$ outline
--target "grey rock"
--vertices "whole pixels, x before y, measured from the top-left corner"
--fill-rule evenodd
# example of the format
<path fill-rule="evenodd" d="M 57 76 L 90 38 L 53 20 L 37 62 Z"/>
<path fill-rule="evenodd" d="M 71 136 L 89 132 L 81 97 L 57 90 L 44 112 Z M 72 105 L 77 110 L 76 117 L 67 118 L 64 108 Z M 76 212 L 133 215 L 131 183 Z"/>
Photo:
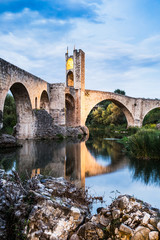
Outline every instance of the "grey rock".
<path fill-rule="evenodd" d="M 119 228 L 119 230 L 127 234 L 131 235 L 133 233 L 132 229 L 124 224 L 121 224 Z"/>
<path fill-rule="evenodd" d="M 71 240 L 79 240 L 79 236 L 77 234 L 73 234 L 70 239 Z"/>
<path fill-rule="evenodd" d="M 103 215 L 101 215 L 99 221 L 100 221 L 100 225 L 101 224 L 104 226 L 108 226 L 110 222 L 110 220 Z"/>
<path fill-rule="evenodd" d="M 151 231 L 149 234 L 149 240 L 158 240 L 159 239 L 159 235 L 158 231 Z"/>
<path fill-rule="evenodd" d="M 142 218 L 142 223 L 143 225 L 147 225 L 149 223 L 150 215 L 151 214 L 145 213 L 143 219 Z"/>
<path fill-rule="evenodd" d="M 129 203 L 129 199 L 125 196 L 122 196 L 124 197 L 119 198 L 118 205 L 119 208 L 124 209 L 128 207 Z"/>
<path fill-rule="evenodd" d="M 156 127 L 159 131 L 160 129 L 160 123 L 158 123 L 157 125 L 156 123 Z"/>
<path fill-rule="evenodd" d="M 160 220 L 157 224 L 157 228 L 159 232 L 160 230 Z"/>
<path fill-rule="evenodd" d="M 157 223 L 158 223 L 156 218 L 152 217 L 151 217 L 149 221 L 151 225 L 152 225 L 157 228 Z"/>
<path fill-rule="evenodd" d="M 150 230 L 148 228 L 141 226 L 140 226 L 136 228 L 135 231 L 135 232 L 132 238 L 130 239 L 133 240 L 149 240 L 149 234 Z"/>
<path fill-rule="evenodd" d="M 0 148 L 4 148 L 15 147 L 20 146 L 17 142 L 15 137 L 12 136 L 7 134 L 2 134 L 0 137 Z"/>
<path fill-rule="evenodd" d="M 120 212 L 121 214 L 120 210 L 117 209 L 112 211 L 112 215 L 113 219 L 116 219 L 120 217 Z"/>

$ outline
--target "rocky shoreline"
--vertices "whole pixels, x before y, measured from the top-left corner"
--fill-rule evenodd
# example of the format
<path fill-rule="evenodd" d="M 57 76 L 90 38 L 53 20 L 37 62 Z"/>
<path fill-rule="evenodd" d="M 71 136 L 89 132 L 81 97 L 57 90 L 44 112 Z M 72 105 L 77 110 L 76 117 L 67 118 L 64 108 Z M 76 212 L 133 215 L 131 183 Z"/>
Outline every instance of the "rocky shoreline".
<path fill-rule="evenodd" d="M 2 134 L 1 136 L 0 134 L 0 149 L 11 148 L 17 147 L 21 147 L 21 145 L 19 144 L 14 136 L 6 134 Z"/>
<path fill-rule="evenodd" d="M 89 132 L 87 127 L 83 126 L 72 127 L 60 126 L 56 125 L 49 131 L 47 128 L 47 132 L 39 132 L 34 139 L 66 139 L 66 138 L 75 140 L 75 141 L 79 139 L 79 140 L 83 141 L 84 140 L 89 136 Z M 0 137 L 0 149 L 12 148 L 17 147 L 21 147 L 22 145 L 18 142 L 17 138 L 11 135 L 7 134 L 1 134 Z"/>
<path fill-rule="evenodd" d="M 37 176 L 22 183 L 17 173 L 15 172 L 11 175 L 6 175 L 3 170 L 0 170 L 0 240 L 18 240 L 22 239 L 37 240 L 86 240 L 111 239 L 152 240 L 158 240 L 160 237 L 160 213 L 158 209 L 154 209 L 148 204 L 127 195 L 120 196 L 112 202 L 112 204 L 104 208 L 99 208 L 96 215 L 92 216 L 90 212 L 90 207 L 93 200 L 92 197 L 89 197 L 87 192 L 62 178 L 45 177 L 41 175 Z"/>

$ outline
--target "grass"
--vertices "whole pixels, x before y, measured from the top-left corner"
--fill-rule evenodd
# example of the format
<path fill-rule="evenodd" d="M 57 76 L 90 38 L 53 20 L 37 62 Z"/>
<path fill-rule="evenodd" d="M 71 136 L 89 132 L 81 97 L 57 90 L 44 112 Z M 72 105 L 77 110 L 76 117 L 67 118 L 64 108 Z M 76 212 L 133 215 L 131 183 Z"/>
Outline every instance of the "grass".
<path fill-rule="evenodd" d="M 135 134 L 129 137 L 125 137 L 119 142 L 123 143 L 127 151 L 131 156 L 136 158 L 139 159 L 160 159 L 160 131 L 153 129 L 143 129 L 143 128 L 140 130 Z"/>

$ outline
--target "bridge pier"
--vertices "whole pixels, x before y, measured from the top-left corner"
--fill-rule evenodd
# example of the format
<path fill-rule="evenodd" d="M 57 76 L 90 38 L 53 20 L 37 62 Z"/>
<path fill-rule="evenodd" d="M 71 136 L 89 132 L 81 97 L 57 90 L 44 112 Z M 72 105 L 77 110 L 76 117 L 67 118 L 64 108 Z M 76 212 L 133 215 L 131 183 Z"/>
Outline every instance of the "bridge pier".
<path fill-rule="evenodd" d="M 57 83 L 55 84 L 50 84 L 49 87 L 50 99 L 49 112 L 53 119 L 54 124 L 59 125 L 65 125 L 65 84 L 63 83 Z"/>
<path fill-rule="evenodd" d="M 134 122 L 134 127 L 142 127 L 143 123 L 143 120 L 137 119 L 135 119 Z"/>
<path fill-rule="evenodd" d="M 142 127 L 143 123 L 143 121 L 139 119 L 133 119 L 133 121 L 128 121 L 127 129 L 129 127 Z M 127 120 L 128 120 L 128 119 L 127 118 Z"/>

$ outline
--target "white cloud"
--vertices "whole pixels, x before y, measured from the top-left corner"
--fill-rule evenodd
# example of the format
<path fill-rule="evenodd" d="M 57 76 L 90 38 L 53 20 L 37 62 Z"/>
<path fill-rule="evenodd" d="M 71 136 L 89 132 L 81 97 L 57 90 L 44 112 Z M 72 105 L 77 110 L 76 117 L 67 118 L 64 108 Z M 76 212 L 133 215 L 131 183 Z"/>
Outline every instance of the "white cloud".
<path fill-rule="evenodd" d="M 36 11 L 32 11 L 28 8 L 24 8 L 22 12 L 14 13 L 10 12 L 6 12 L 2 14 L 1 15 L 1 19 L 4 20 L 9 21 L 22 18 L 26 16 L 30 16 L 30 19 L 32 16 L 32 18 L 34 17 L 35 18 L 39 16 L 38 12 Z"/>
<path fill-rule="evenodd" d="M 155 97 L 160 98 L 158 90 L 160 86 L 160 33 L 150 34 L 135 38 L 137 32 L 135 25 L 132 29 L 129 25 L 133 19 L 133 12 L 131 15 L 131 6 L 128 2 L 125 6 L 121 3 L 116 0 L 111 1 L 104 1 L 100 4 L 92 2 L 97 14 L 95 21 L 88 20 L 85 18 L 74 18 L 64 19 L 52 17 L 46 18 L 36 11 L 33 11 L 27 8 L 19 13 L 5 13 L 0 16 L 0 21 L 6 24 L 10 21 L 9 31 L 0 30 L 0 56 L 5 59 L 34 74 L 50 82 L 65 82 L 65 61 L 64 54 L 68 45 L 69 47 L 69 53 L 72 54 L 73 47 L 80 48 L 86 52 L 86 88 L 91 89 L 95 89 L 109 91 L 113 91 L 118 88 L 126 90 L 127 95 L 139 97 Z M 87 1 L 82 0 L 80 4 L 92 4 Z M 127 2 L 123 0 L 123 3 Z"/>

